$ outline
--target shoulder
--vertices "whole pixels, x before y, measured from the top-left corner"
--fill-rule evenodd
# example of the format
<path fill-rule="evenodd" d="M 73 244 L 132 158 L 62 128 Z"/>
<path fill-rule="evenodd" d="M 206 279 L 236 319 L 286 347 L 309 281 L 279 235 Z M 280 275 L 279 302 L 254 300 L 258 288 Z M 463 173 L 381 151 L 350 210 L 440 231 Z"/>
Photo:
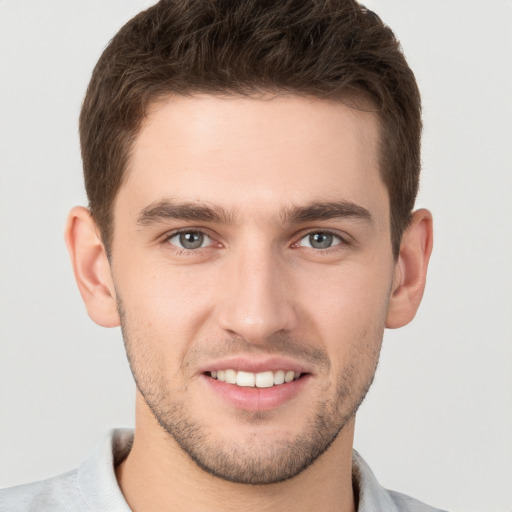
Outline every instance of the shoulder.
<path fill-rule="evenodd" d="M 404 494 L 394 491 L 386 489 L 380 485 L 372 471 L 368 465 L 357 451 L 353 450 L 353 480 L 354 488 L 357 494 L 359 503 L 358 508 L 358 512 L 373 512 L 377 511 L 396 512 L 446 512 L 439 509 L 432 507 Z"/>
<path fill-rule="evenodd" d="M 80 488 L 77 483 L 77 471 L 74 470 L 69 472 L 46 480 L 17 486 L 0 490 L 0 512 L 72 512 L 80 510 L 87 510 L 86 505 L 81 498 Z"/>
<path fill-rule="evenodd" d="M 447 512 L 440 509 L 432 507 L 409 496 L 395 491 L 387 491 L 391 499 L 399 512 Z"/>
<path fill-rule="evenodd" d="M 115 465 L 119 463 L 127 456 L 133 441 L 133 431 L 126 429 L 116 429 L 111 431 L 101 440 L 87 459 L 76 469 L 58 476 L 42 481 L 0 490 L 0 512 L 117 512 L 130 510 L 117 483 L 115 472 Z"/>

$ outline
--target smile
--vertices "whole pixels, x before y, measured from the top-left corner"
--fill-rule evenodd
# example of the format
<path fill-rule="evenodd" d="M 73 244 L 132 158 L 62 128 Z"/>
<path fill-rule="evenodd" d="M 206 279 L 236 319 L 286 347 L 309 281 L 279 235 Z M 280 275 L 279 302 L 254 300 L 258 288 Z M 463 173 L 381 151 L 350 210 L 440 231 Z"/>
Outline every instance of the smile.
<path fill-rule="evenodd" d="M 226 369 L 209 372 L 212 378 L 222 382 L 242 387 L 248 387 L 267 388 L 284 384 L 298 379 L 302 374 L 291 370 L 265 371 L 256 373 L 243 371 L 239 371 L 232 369 Z"/>

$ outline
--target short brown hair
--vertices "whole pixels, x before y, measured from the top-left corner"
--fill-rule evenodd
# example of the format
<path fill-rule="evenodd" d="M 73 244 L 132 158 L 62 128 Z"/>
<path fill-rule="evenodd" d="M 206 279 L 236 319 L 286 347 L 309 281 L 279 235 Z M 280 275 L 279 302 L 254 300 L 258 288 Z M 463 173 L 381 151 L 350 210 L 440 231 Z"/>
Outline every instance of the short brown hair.
<path fill-rule="evenodd" d="M 149 104 L 169 94 L 189 95 L 196 93 L 227 94 L 256 94 L 267 91 L 282 91 L 337 101 L 358 94 L 370 99 L 380 118 L 380 154 L 381 174 L 389 192 L 391 217 L 391 235 L 394 254 L 398 254 L 402 234 L 410 219 L 418 188 L 420 165 L 421 111 L 420 97 L 416 82 L 393 33 L 375 14 L 352 0 L 164 0 L 140 13 L 123 26 L 110 42 L 96 65 L 84 100 L 80 117 L 80 136 L 85 182 L 91 212 L 101 231 L 103 242 L 109 252 L 112 240 L 112 207 L 128 163 L 132 144 L 136 137 Z"/>

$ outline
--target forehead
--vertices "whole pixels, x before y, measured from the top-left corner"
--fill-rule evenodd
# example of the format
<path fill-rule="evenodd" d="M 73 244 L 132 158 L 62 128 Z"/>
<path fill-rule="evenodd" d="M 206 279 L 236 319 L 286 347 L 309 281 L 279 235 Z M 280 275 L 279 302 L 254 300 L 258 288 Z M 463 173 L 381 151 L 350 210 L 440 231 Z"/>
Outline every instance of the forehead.
<path fill-rule="evenodd" d="M 380 177 L 378 159 L 378 120 L 376 114 L 354 109 L 342 103 L 289 95 L 260 97 L 199 95 L 189 97 L 173 96 L 151 106 L 132 149 L 127 175 L 117 197 L 129 207 L 124 213 L 135 214 L 150 203 L 169 198 L 179 201 L 195 201 L 218 205 L 237 212 L 278 214 L 279 209 L 291 205 L 323 201 L 347 200 L 367 208 L 377 201 L 387 203 L 387 193 Z"/>

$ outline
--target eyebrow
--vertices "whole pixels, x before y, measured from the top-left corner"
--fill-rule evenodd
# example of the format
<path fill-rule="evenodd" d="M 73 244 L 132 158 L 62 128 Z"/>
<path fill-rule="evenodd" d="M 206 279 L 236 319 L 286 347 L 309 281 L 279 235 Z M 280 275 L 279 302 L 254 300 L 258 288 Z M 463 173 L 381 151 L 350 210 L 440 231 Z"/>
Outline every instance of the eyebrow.
<path fill-rule="evenodd" d="M 162 221 L 173 219 L 203 222 L 210 222 L 222 224 L 234 224 L 234 215 L 226 210 L 218 206 L 211 206 L 202 204 L 188 203 L 178 203 L 168 200 L 164 200 L 151 204 L 142 210 L 137 218 L 137 225 L 146 226 Z"/>
<path fill-rule="evenodd" d="M 137 217 L 137 225 L 146 226 L 171 219 L 206 222 L 229 225 L 235 224 L 236 216 L 234 212 L 226 210 L 219 206 L 184 202 L 178 203 L 171 200 L 164 200 L 151 204 L 143 209 Z M 280 216 L 283 222 L 293 224 L 340 218 L 350 218 L 371 223 L 373 219 L 368 209 L 349 201 L 335 201 L 331 202 L 315 202 L 302 206 L 293 206 L 285 209 Z"/>
<path fill-rule="evenodd" d="M 300 223 L 323 220 L 327 220 L 339 218 L 351 218 L 356 220 L 360 220 L 372 223 L 373 219 L 369 210 L 353 202 L 343 200 L 331 202 L 313 203 L 303 206 L 294 206 L 286 210 L 283 215 L 283 221 L 291 223 Z"/>

